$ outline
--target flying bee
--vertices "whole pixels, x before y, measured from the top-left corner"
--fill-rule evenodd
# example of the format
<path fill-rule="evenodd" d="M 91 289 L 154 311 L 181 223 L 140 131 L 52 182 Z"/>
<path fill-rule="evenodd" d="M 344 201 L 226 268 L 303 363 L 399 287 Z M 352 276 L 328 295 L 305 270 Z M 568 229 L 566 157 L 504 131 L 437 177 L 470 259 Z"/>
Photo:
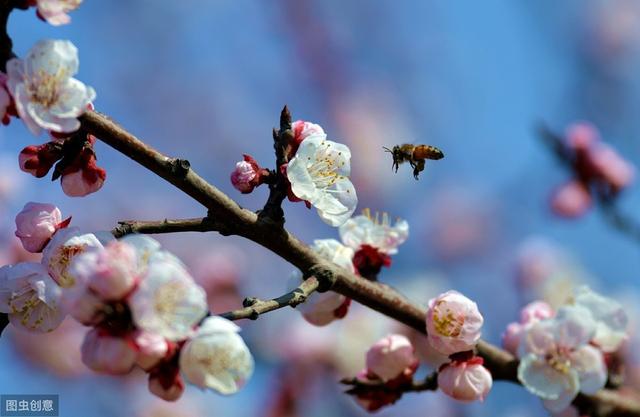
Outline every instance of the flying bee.
<path fill-rule="evenodd" d="M 383 146 L 384 151 L 391 153 L 393 157 L 392 169 L 397 173 L 399 165 L 405 162 L 409 162 L 413 170 L 414 179 L 418 180 L 418 174 L 424 170 L 426 159 L 435 160 L 443 159 L 444 155 L 443 152 L 437 147 L 429 145 L 423 145 L 403 144 L 401 145 L 397 145 L 390 149 Z"/>

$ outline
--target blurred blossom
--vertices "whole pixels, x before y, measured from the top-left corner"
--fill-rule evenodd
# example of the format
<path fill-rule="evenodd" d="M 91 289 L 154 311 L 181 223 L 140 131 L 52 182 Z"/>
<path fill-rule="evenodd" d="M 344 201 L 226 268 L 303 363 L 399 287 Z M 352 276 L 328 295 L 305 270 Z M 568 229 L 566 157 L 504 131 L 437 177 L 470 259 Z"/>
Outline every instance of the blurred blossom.
<path fill-rule="evenodd" d="M 189 337 L 193 332 L 193 328 L 207 313 L 206 295 L 203 289 L 197 284 L 179 261 L 168 258 L 150 262 L 145 275 L 142 281 L 130 297 L 129 302 L 134 322 L 140 328 L 160 335 L 170 340 L 180 340 Z"/>
<path fill-rule="evenodd" d="M 543 399 L 546 408 L 555 412 L 561 411 L 568 407 L 578 393 L 593 394 L 604 387 L 607 377 L 607 372 L 602 353 L 596 348 L 588 344 L 596 332 L 596 324 L 587 310 L 580 306 L 564 307 L 559 310 L 556 318 L 539 321 L 525 330 L 519 349 L 520 363 L 518 369 L 518 379 L 529 391 Z"/>
<path fill-rule="evenodd" d="M 7 265 L 0 268 L 0 312 L 8 314 L 10 323 L 17 327 L 30 331 L 43 332 L 49 332 L 58 327 L 66 315 L 60 305 L 61 290 L 51 278 L 44 267 L 38 263 L 25 262 L 12 265 Z"/>
<path fill-rule="evenodd" d="M 321 219 L 326 223 L 335 227 L 342 225 L 354 213 L 357 203 L 357 198 L 355 189 L 349 178 L 351 153 L 347 146 L 326 139 L 326 134 L 313 134 L 303 140 L 294 157 L 290 159 L 286 168 L 286 175 L 291 184 L 291 190 L 295 197 L 308 202 L 316 208 Z"/>
<path fill-rule="evenodd" d="M 476 303 L 454 290 L 444 293 L 429 301 L 429 307 L 426 318 L 426 326 L 429 343 L 437 350 L 442 353 L 448 355 L 460 352 L 472 350 L 480 338 L 483 318 L 479 311 Z"/>
<path fill-rule="evenodd" d="M 8 125 L 10 122 L 10 116 L 15 114 L 15 107 L 11 96 L 8 90 L 7 86 L 7 82 L 8 78 L 6 74 L 0 71 L 0 122 L 5 125 Z"/>
<path fill-rule="evenodd" d="M 87 329 L 72 319 L 67 318 L 54 331 L 44 334 L 20 331 L 12 331 L 10 339 L 14 343 L 19 354 L 31 363 L 45 368 L 54 374 L 61 377 L 76 377 L 87 373 L 87 368 L 82 362 L 80 348 Z"/>
<path fill-rule="evenodd" d="M 579 217 L 588 211 L 593 204 L 591 195 L 587 187 L 583 182 L 576 180 L 572 180 L 561 186 L 552 194 L 551 206 L 554 212 L 562 217 L 573 218 Z"/>
<path fill-rule="evenodd" d="M 301 312 L 303 316 L 308 322 L 317 326 L 323 326 L 328 324 L 337 319 L 343 318 L 347 313 L 351 301 L 344 296 L 331 291 L 328 291 L 323 293 L 313 292 L 306 301 L 297 307 L 297 310 Z M 316 239 L 311 247 L 319 256 L 332 262 L 341 267 L 353 272 L 354 268 L 352 261 L 353 255 L 353 250 L 343 245 L 335 239 Z M 302 273 L 299 271 L 295 271 L 290 280 L 292 289 L 300 283 L 302 279 Z"/>
<path fill-rule="evenodd" d="M 151 393 L 164 400 L 170 402 L 177 401 L 182 395 L 185 389 L 185 385 L 181 376 L 177 373 L 172 374 L 172 378 L 167 378 L 162 375 L 157 375 L 153 373 L 149 375 L 148 388 Z"/>
<path fill-rule="evenodd" d="M 199 254 L 193 264 L 193 275 L 196 281 L 206 291 L 209 311 L 219 313 L 235 309 L 242 305 L 243 297 L 240 292 L 240 285 L 243 272 L 243 266 L 248 261 L 244 252 L 234 246 L 218 244 L 214 246 L 207 247 L 205 252 Z"/>
<path fill-rule="evenodd" d="M 417 368 L 418 361 L 414 354 L 415 350 L 408 338 L 402 335 L 395 334 L 391 334 L 378 341 L 367 351 L 366 358 L 366 367 L 367 371 L 373 374 L 381 380 L 385 382 L 395 379 L 401 376 L 407 377 L 411 377 Z"/>
<path fill-rule="evenodd" d="M 169 352 L 169 344 L 162 336 L 145 331 L 137 330 L 132 336 L 132 340 L 137 351 L 136 364 L 145 370 L 149 370 L 159 363 Z"/>
<path fill-rule="evenodd" d="M 628 337 L 628 318 L 621 304 L 611 298 L 605 297 L 592 291 L 588 287 L 584 286 L 577 289 L 574 295 L 573 300 L 574 305 L 584 307 L 590 314 L 596 325 L 595 333 L 590 342 L 604 352 L 614 352 L 619 349 L 622 344 Z"/>
<path fill-rule="evenodd" d="M 67 13 L 78 8 L 82 2 L 82 0 L 30 0 L 37 5 L 37 15 L 50 24 L 56 26 L 62 25 L 70 23 L 71 19 Z"/>
<path fill-rule="evenodd" d="M 502 345 L 506 350 L 515 355 L 517 354 L 523 333 L 532 325 L 538 321 L 548 319 L 553 317 L 555 313 L 552 307 L 547 303 L 543 301 L 535 301 L 525 306 L 521 311 L 520 316 L 520 322 L 514 322 L 509 324 L 502 336 Z"/>
<path fill-rule="evenodd" d="M 239 334 L 240 328 L 229 320 L 216 316 L 211 316 L 204 320 L 193 337 L 187 341 L 180 354 L 180 369 L 184 374 L 188 381 L 202 388 L 209 388 L 226 395 L 235 393 L 242 388 L 253 372 L 254 364 L 253 358 L 248 348 Z"/>
<path fill-rule="evenodd" d="M 127 374 L 132 370 L 135 364 L 136 354 L 133 343 L 125 337 L 119 337 L 111 335 L 99 329 L 94 328 L 87 333 L 81 347 L 82 361 L 87 367 L 97 372 L 117 375 L 118 374 Z"/>
<path fill-rule="evenodd" d="M 63 224 L 61 211 L 55 206 L 51 204 L 28 202 L 16 217 L 15 221 L 16 227 L 15 235 L 20 239 L 25 250 L 35 253 L 41 252 L 52 236 L 58 229 L 66 227 L 71 219 L 67 219 Z"/>
<path fill-rule="evenodd" d="M 482 358 L 475 357 L 465 360 L 454 360 L 450 363 L 442 366 L 438 373 L 438 386 L 441 391 L 447 395 L 459 401 L 470 402 L 479 400 L 483 401 L 486 397 L 491 389 L 493 380 L 490 372 L 484 367 Z"/>
<path fill-rule="evenodd" d="M 77 49 L 71 42 L 62 40 L 42 40 L 35 44 L 27 54 L 25 59 L 13 58 L 7 62 L 8 87 L 15 101 L 17 112 L 32 133 L 37 136 L 41 134 L 43 129 L 63 133 L 69 133 L 78 130 L 80 123 L 76 118 L 84 113 L 87 107 L 95 98 L 95 91 L 72 77 L 78 72 L 79 62 Z"/>

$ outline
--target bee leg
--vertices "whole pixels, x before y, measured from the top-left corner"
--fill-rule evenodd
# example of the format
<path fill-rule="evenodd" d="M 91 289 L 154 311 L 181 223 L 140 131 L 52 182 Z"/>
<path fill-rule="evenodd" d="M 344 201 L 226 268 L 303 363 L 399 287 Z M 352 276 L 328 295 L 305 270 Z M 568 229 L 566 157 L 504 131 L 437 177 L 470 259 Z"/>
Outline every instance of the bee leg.
<path fill-rule="evenodd" d="M 419 173 L 423 171 L 425 166 L 425 162 L 424 160 L 420 160 L 413 164 L 414 172 L 413 170 L 414 177 L 417 181 Z"/>
<path fill-rule="evenodd" d="M 398 168 L 399 164 L 398 163 L 394 161 L 394 163 L 392 165 L 392 172 L 395 168 L 395 173 L 397 173 Z"/>

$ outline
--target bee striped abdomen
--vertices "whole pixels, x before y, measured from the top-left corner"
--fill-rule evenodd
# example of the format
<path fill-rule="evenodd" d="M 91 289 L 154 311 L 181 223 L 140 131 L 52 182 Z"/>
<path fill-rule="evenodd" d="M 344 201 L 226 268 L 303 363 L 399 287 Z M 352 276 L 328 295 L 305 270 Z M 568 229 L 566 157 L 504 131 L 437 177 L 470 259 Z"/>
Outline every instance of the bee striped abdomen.
<path fill-rule="evenodd" d="M 435 146 L 427 145 L 419 145 L 414 148 L 413 153 L 413 158 L 418 160 L 422 159 L 426 159 L 437 160 L 442 159 L 444 156 L 443 152 Z"/>

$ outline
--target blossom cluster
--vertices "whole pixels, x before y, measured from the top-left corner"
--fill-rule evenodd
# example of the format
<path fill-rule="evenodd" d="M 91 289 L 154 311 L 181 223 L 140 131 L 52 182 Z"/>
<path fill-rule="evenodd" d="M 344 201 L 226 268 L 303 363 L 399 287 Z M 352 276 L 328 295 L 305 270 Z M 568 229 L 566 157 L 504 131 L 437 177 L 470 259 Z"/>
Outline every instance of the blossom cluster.
<path fill-rule="evenodd" d="M 205 292 L 194 280 L 183 263 L 154 240 L 146 236 L 130 235 L 116 241 L 109 233 L 85 233 L 69 226 L 69 219 L 63 221 L 59 208 L 48 204 L 28 203 L 16 219 L 16 233 L 26 250 L 42 253 L 41 262 L 25 262 L 0 268 L 0 311 L 6 313 L 14 326 L 37 332 L 52 332 L 68 314 L 82 324 L 91 327 L 84 339 L 81 349 L 83 363 L 93 371 L 109 374 L 127 374 L 137 366 L 149 374 L 149 391 L 165 400 L 174 401 L 182 395 L 185 385 L 182 375 L 193 384 L 225 394 L 234 393 L 242 387 L 253 371 L 253 359 L 235 324 L 221 317 L 207 315 L 207 301 Z"/>
<path fill-rule="evenodd" d="M 352 216 L 357 205 L 356 191 L 349 178 L 351 152 L 347 146 L 327 139 L 327 135 L 319 125 L 303 121 L 294 121 L 291 126 L 292 134 L 287 145 L 287 158 L 288 162 L 278 167 L 279 172 L 286 178 L 288 190 L 288 199 L 293 202 L 304 201 L 307 207 L 315 206 L 319 216 L 325 223 L 335 227 L 342 225 Z M 255 187 L 265 183 L 268 171 L 260 167 L 252 157 L 245 155 L 243 161 L 238 162 L 231 176 L 232 185 L 242 193 L 251 193 Z"/>
<path fill-rule="evenodd" d="M 375 280 L 383 266 L 389 267 L 391 263 L 391 255 L 396 254 L 400 245 L 407 239 L 409 227 L 406 221 L 400 219 L 392 225 L 387 214 L 372 216 L 367 208 L 363 214 L 349 219 L 339 228 L 341 242 L 334 239 L 317 239 L 310 248 L 325 259 L 330 261 L 341 267 L 366 279 Z M 350 300 L 343 295 L 331 292 L 312 294 L 306 303 L 302 304 L 299 308 L 306 320 L 315 325 L 321 326 L 326 325 L 337 319 L 341 319 L 347 314 Z M 302 274 L 299 270 L 292 273 L 291 286 L 297 286 L 302 278 Z"/>
<path fill-rule="evenodd" d="M 583 215 L 593 204 L 594 198 L 600 195 L 612 198 L 631 183 L 634 177 L 634 167 L 610 146 L 602 141 L 596 128 L 588 123 L 577 123 L 567 128 L 565 150 L 571 157 L 574 177 L 556 190 L 552 196 L 551 205 L 554 212 L 561 216 L 574 218 Z"/>
<path fill-rule="evenodd" d="M 570 302 L 555 311 L 543 301 L 536 301 L 522 308 L 520 322 L 510 323 L 503 335 L 503 346 L 519 358 L 518 379 L 528 390 L 542 399 L 546 408 L 553 412 L 561 412 L 567 409 L 578 393 L 593 394 L 604 387 L 607 380 L 606 355 L 617 351 L 627 337 L 628 319 L 620 304 L 613 300 L 595 293 L 587 287 L 580 287 L 575 292 Z"/>

